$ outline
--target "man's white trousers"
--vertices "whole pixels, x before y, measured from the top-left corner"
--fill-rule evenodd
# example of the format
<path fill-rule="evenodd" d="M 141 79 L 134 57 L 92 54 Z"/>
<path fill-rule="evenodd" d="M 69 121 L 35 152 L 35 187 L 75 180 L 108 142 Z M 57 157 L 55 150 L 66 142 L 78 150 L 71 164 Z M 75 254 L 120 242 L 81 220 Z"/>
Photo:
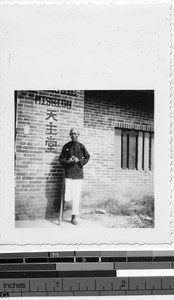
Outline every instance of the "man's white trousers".
<path fill-rule="evenodd" d="M 71 201 L 72 199 L 72 215 L 77 215 L 79 214 L 79 210 L 81 194 L 82 189 L 83 179 L 73 179 L 65 178 L 65 201 Z"/>

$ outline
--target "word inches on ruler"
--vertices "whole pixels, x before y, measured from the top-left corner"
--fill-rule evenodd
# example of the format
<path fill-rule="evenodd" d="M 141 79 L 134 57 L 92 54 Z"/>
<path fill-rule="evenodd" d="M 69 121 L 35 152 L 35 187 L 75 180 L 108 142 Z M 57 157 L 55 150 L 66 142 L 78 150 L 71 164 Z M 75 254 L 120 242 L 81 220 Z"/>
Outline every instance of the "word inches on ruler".
<path fill-rule="evenodd" d="M 46 141 L 45 140 L 45 144 L 47 147 L 46 152 L 51 152 L 55 153 L 56 149 L 54 148 L 57 147 L 57 142 L 55 138 L 55 136 L 57 133 L 57 126 L 56 122 L 58 121 L 57 116 L 57 112 L 55 110 L 47 109 L 47 114 L 46 121 L 48 121 L 50 122 L 46 124 L 46 135 L 48 135 Z"/>

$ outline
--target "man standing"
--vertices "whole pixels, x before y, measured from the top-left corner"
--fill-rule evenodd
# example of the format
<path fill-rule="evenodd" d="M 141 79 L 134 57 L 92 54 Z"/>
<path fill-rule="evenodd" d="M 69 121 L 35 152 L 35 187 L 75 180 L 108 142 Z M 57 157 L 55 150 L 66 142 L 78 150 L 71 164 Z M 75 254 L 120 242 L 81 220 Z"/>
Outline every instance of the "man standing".
<path fill-rule="evenodd" d="M 79 206 L 83 180 L 83 167 L 88 161 L 90 156 L 84 145 L 79 142 L 78 141 L 79 132 L 77 129 L 73 128 L 70 131 L 70 133 L 71 141 L 65 144 L 60 155 L 59 160 L 62 166 L 65 170 L 65 205 L 70 201 L 72 200 L 72 215 L 71 222 L 73 225 L 77 225 L 76 215 L 80 214 L 79 213 Z"/>

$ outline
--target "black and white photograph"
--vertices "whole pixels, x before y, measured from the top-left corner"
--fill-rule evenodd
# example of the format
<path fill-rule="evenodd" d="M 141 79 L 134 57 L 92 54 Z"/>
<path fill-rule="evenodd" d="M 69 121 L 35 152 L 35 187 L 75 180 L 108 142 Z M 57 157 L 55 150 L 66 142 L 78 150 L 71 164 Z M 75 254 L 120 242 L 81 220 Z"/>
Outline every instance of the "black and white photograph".
<path fill-rule="evenodd" d="M 171 23 L 172 9 L 169 3 L 150 3 L 152 1 L 131 3 L 122 4 L 67 4 L 15 5 L 1 4 L 0 17 L 1 66 L 0 71 L 0 219 L 0 244 L 9 247 L 18 246 L 27 248 L 41 246 L 42 249 L 55 247 L 66 250 L 76 246 L 90 249 L 103 247 L 108 250 L 121 246 L 144 247 L 152 245 L 172 244 L 172 209 L 173 205 L 172 186 L 173 181 L 172 170 L 173 149 L 172 124 L 172 86 L 172 46 Z"/>
<path fill-rule="evenodd" d="M 15 91 L 15 224 L 16 228 L 31 227 L 44 227 L 53 228 L 59 226 L 70 229 L 73 225 L 83 228 L 146 228 L 155 227 L 154 215 L 154 90 L 36 90 L 23 91 Z"/>

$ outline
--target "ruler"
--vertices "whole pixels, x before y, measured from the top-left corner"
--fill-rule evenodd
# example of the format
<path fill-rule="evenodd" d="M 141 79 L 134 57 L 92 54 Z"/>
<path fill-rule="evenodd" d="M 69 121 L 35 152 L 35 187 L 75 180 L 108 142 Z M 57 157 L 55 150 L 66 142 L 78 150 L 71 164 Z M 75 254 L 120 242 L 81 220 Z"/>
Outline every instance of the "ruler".
<path fill-rule="evenodd" d="M 49 296 L 82 296 L 131 295 L 174 295 L 174 251 L 87 251 L 71 251 L 69 252 L 60 252 L 2 253 L 0 255 L 0 297 Z"/>

